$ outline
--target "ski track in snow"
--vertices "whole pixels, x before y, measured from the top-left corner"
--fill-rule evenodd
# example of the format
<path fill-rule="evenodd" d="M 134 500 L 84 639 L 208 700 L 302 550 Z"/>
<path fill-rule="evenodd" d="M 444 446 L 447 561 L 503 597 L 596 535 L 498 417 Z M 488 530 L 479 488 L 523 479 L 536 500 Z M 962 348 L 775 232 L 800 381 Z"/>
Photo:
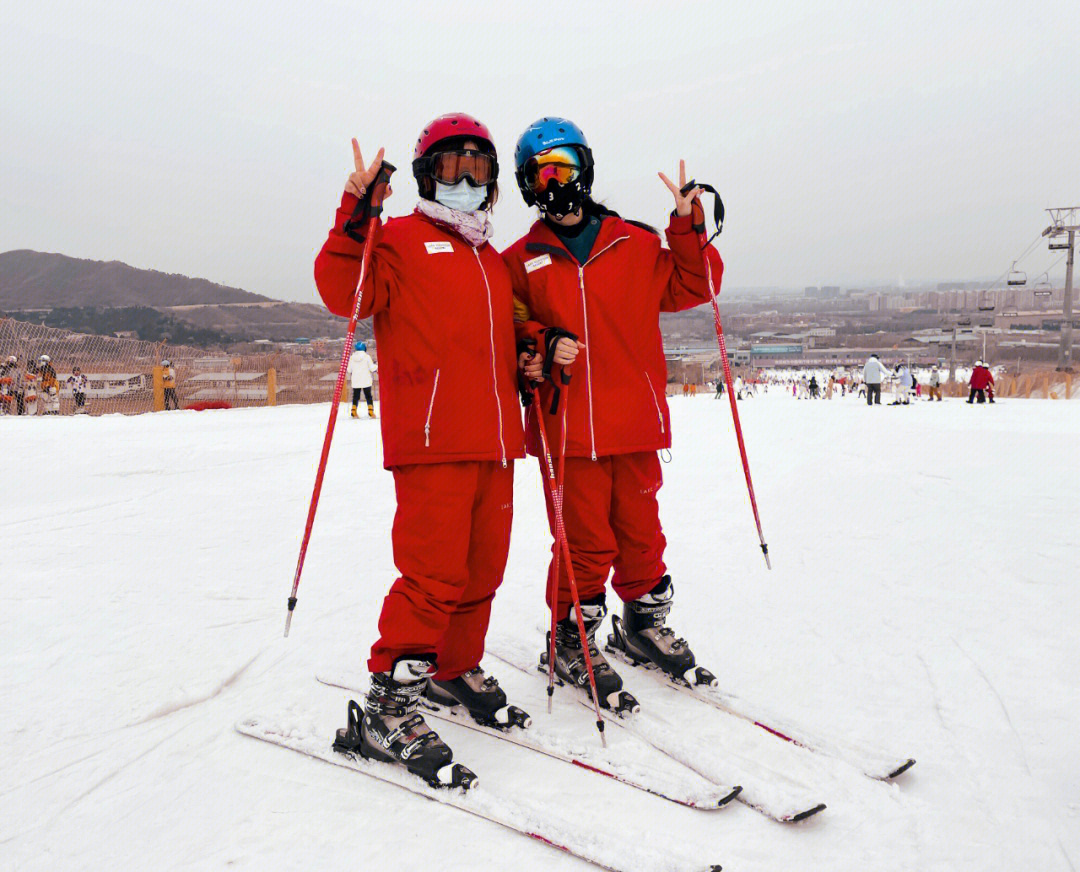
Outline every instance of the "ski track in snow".
<path fill-rule="evenodd" d="M 976 660 L 964 649 L 954 637 L 950 639 L 957 648 L 972 665 L 978 673 L 996 700 L 1016 742 L 1017 753 L 1028 775 L 1031 776 L 1031 769 L 1028 763 L 1022 740 L 1017 732 L 1012 719 L 1004 702 L 999 693 Z"/>
<path fill-rule="evenodd" d="M 204 703 L 215 698 L 237 681 L 255 661 L 259 655 L 257 654 L 245 663 L 208 693 L 178 701 L 167 703 L 131 724 L 131 726 L 135 726 L 165 717 L 175 713 Z"/>
<path fill-rule="evenodd" d="M 1080 851 L 1080 782 L 1073 754 L 1080 704 L 1075 494 L 1080 493 L 1080 463 L 1060 463 L 1062 446 L 1080 438 L 1080 404 L 1008 400 L 983 408 L 958 402 L 869 409 L 855 399 L 809 402 L 771 394 L 739 405 L 773 571 L 766 572 L 755 536 L 727 404 L 672 397 L 674 448 L 659 498 L 677 596 L 671 623 L 728 688 L 811 728 L 917 758 L 918 764 L 894 783 L 871 782 L 846 764 L 709 722 L 706 706 L 649 692 L 660 717 L 769 765 L 785 764 L 825 800 L 828 809 L 800 825 L 779 825 L 737 803 L 717 812 L 695 812 L 446 724 L 457 758 L 538 809 L 549 804 L 582 829 L 670 838 L 680 851 L 740 872 L 982 871 L 999 868 L 1069 870 Z M 587 871 L 581 862 L 335 767 L 318 765 L 236 734 L 232 724 L 249 714 L 314 723 L 329 738 L 343 722 L 345 694 L 313 681 L 318 669 L 363 670 L 382 598 L 395 575 L 389 533 L 394 511 L 392 477 L 381 469 L 377 429 L 340 419 L 290 638 L 281 638 L 289 589 L 328 407 L 322 406 L 97 418 L 0 418 L 0 481 L 4 481 L 0 559 L 0 772 L 0 871 L 111 868 L 284 870 L 403 864 L 454 872 L 513 864 L 521 870 Z M 549 544 L 536 460 L 516 467 L 514 532 L 506 580 L 493 605 L 492 632 L 502 637 L 543 622 L 542 589 Z M 600 754 L 589 711 L 556 698 L 559 741 Z M 506 688 L 543 700 L 543 681 L 497 670 Z M 421 815 L 432 835 L 397 839 L 394 828 Z M 718 766 L 725 758 L 719 744 L 706 754 Z M 703 721 L 681 724 L 699 705 Z"/>

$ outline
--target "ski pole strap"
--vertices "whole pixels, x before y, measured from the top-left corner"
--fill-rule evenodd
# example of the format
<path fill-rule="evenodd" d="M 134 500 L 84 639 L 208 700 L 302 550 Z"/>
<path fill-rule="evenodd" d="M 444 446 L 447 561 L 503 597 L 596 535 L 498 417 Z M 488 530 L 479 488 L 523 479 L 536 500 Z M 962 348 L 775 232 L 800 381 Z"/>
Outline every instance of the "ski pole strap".
<path fill-rule="evenodd" d="M 560 339 L 568 338 L 575 342 L 579 339 L 576 334 L 559 327 L 551 327 L 544 330 L 545 342 L 545 355 L 542 372 L 545 380 L 550 379 L 555 385 L 550 412 L 553 416 L 557 413 L 561 390 L 558 384 L 552 378 L 553 359 L 556 346 Z M 560 366 L 560 381 L 563 386 L 569 385 L 572 375 Z"/>
<path fill-rule="evenodd" d="M 358 242 L 365 242 L 365 229 L 371 219 L 382 215 L 382 203 L 391 175 L 397 168 L 383 160 L 375 179 L 358 201 L 349 220 L 345 224 L 343 230 L 346 235 Z"/>
<path fill-rule="evenodd" d="M 684 195 L 695 187 L 701 188 L 706 194 L 710 193 L 714 196 L 713 217 L 716 230 L 706 241 L 702 248 L 706 246 L 721 232 L 725 215 L 725 209 L 721 198 L 717 190 L 712 186 L 706 183 L 701 183 L 691 180 L 679 192 Z M 695 198 L 691 213 L 693 228 L 696 233 L 703 235 L 706 231 L 706 225 L 704 208 L 699 201 Z"/>

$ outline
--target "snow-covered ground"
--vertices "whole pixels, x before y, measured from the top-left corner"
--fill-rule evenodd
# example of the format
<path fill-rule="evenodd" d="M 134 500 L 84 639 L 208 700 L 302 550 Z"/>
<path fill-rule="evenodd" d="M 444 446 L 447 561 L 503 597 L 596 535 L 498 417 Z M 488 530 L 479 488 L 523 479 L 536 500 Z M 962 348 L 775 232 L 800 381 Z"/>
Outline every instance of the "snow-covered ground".
<path fill-rule="evenodd" d="M 829 807 L 802 825 L 780 825 L 738 803 L 714 812 L 688 810 L 459 729 L 439 728 L 486 786 L 567 818 L 588 831 L 738 870 L 1071 870 L 1080 859 L 1080 653 L 1079 404 L 1015 400 L 980 407 L 954 401 L 869 409 L 856 399 L 801 403 L 774 393 L 739 404 L 774 571 L 767 573 L 757 545 L 726 403 L 705 396 L 671 399 L 675 445 L 661 497 L 678 600 L 671 622 L 728 687 L 805 723 L 918 758 L 915 768 L 890 784 L 869 780 L 847 765 L 767 741 L 744 752 L 788 762 Z M 314 682 L 316 671 L 362 669 L 382 596 L 394 575 L 388 532 L 393 512 L 392 478 L 381 469 L 377 426 L 366 419 L 340 421 L 290 639 L 280 635 L 327 406 L 53 419 L 0 418 L 0 869 L 107 869 L 588 869 L 585 864 L 450 809 L 237 734 L 233 723 L 246 715 L 309 719 L 330 731 L 344 719 L 345 694 Z M 493 635 L 536 646 L 548 541 L 535 461 L 518 465 L 514 537 L 506 581 L 494 604 Z M 709 710 L 690 700 L 682 730 L 700 734 L 704 752 L 723 761 Z M 580 718 L 580 746 L 595 748 L 595 732 L 584 708 L 562 706 L 562 719 Z M 506 687 L 528 688 L 529 678 L 489 660 Z"/>

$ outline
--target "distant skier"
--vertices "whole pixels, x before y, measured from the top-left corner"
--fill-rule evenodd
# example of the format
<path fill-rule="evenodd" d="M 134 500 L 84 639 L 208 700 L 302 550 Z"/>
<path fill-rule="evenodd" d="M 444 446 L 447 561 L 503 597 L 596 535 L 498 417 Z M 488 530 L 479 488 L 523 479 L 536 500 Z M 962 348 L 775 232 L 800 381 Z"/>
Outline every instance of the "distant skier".
<path fill-rule="evenodd" d="M 895 400 L 891 405 L 910 405 L 910 396 L 913 379 L 910 371 L 908 367 L 902 363 L 897 365 L 895 370 L 897 382 Z"/>
<path fill-rule="evenodd" d="M 808 386 L 809 398 L 814 399 L 819 399 L 819 385 L 816 378 L 816 375 L 812 375 L 809 381 Z"/>
<path fill-rule="evenodd" d="M 983 361 L 979 360 L 975 364 L 969 380 L 970 394 L 967 402 L 970 404 L 976 401 L 981 404 L 986 402 L 986 394 L 988 390 L 992 390 L 994 383 L 993 375 Z M 991 402 L 994 402 L 991 393 Z"/>
<path fill-rule="evenodd" d="M 443 115 L 426 125 L 416 143 L 412 167 L 421 198 L 413 213 L 382 223 L 375 212 L 377 236 L 362 289 L 360 318 L 373 317 L 383 374 L 381 419 L 385 467 L 393 473 L 397 504 L 392 534 L 394 558 L 400 574 L 383 602 L 378 637 L 367 660 L 371 678 L 362 720 L 338 731 L 337 749 L 401 765 L 436 786 L 469 786 L 476 775 L 453 760 L 452 750 L 429 727 L 417 707 L 423 694 L 445 705 L 463 705 L 475 720 L 499 728 L 528 725 L 526 713 L 507 704 L 506 693 L 480 667 L 493 599 L 504 575 L 511 533 L 514 459 L 524 457 L 524 437 L 517 394 L 518 367 L 510 276 L 501 255 L 487 242 L 493 232 L 488 212 L 498 196 L 496 151 L 488 127 L 466 114 Z M 315 282 L 328 309 L 339 316 L 352 315 L 371 209 L 371 189 L 382 165 L 382 149 L 366 167 L 357 140 L 352 141 L 355 170 L 348 178 L 333 227 L 315 263 Z"/>
<path fill-rule="evenodd" d="M 931 371 L 928 386 L 928 399 L 932 402 L 935 398 L 939 401 L 942 401 L 941 375 L 935 366 Z"/>
<path fill-rule="evenodd" d="M 15 415 L 22 414 L 22 395 L 18 391 L 21 374 L 18 369 L 18 363 L 16 355 L 10 355 L 3 364 L 0 364 L 0 414 L 6 414 Z"/>
<path fill-rule="evenodd" d="M 888 375 L 888 371 L 880 361 L 878 355 L 874 352 L 868 359 L 863 368 L 863 378 L 866 389 L 867 405 L 881 405 L 881 385 L 884 378 Z"/>
<path fill-rule="evenodd" d="M 88 380 L 85 374 L 83 374 L 79 366 L 74 366 L 72 373 L 65 382 L 72 391 L 75 404 L 74 414 L 86 414 L 85 402 Z"/>
<path fill-rule="evenodd" d="M 28 359 L 23 381 L 24 399 L 24 408 L 26 416 L 34 416 L 38 414 L 38 406 L 40 383 L 40 376 L 37 365 L 32 359 Z"/>
<path fill-rule="evenodd" d="M 169 359 L 163 359 L 161 362 L 164 393 L 164 409 L 169 410 L 171 402 L 173 410 L 178 410 L 179 406 L 177 396 L 177 374 Z"/>
<path fill-rule="evenodd" d="M 377 365 L 367 352 L 366 342 L 358 341 L 355 345 L 354 353 L 350 359 L 347 372 L 351 379 L 352 394 L 351 417 L 358 418 L 358 403 L 362 392 L 366 400 L 369 418 L 375 418 L 372 390 L 373 382 L 372 374 L 378 369 Z"/>
<path fill-rule="evenodd" d="M 43 415 L 58 415 L 60 406 L 59 393 L 59 382 L 57 373 L 51 362 L 51 357 L 47 354 L 42 354 L 38 359 L 39 387 L 39 393 L 43 406 Z"/>
<path fill-rule="evenodd" d="M 587 638 L 601 705 L 623 711 L 638 706 L 595 644 L 595 635 L 606 613 L 606 579 L 614 566 L 612 587 L 624 604 L 622 619 L 614 618 L 616 646 L 671 673 L 681 674 L 696 665 L 691 648 L 665 625 L 675 593 L 663 559 L 666 542 L 660 522 L 657 495 L 663 479 L 657 451 L 671 446 L 670 418 L 665 396 L 665 367 L 659 325 L 660 313 L 689 309 L 709 300 L 709 270 L 718 292 L 724 267 L 714 247 L 703 248 L 694 224 L 704 225 L 699 188 L 687 184 L 682 161 L 678 185 L 659 175 L 675 199 L 664 248 L 656 231 L 625 220 L 590 197 L 594 173 L 593 154 L 580 127 L 565 119 L 548 116 L 529 126 L 519 139 L 515 155 L 518 185 L 526 204 L 538 207 L 541 219 L 505 253 L 521 308 L 518 335 L 566 367 L 578 361 L 571 384 L 563 386 L 567 423 L 563 506 L 572 565 L 581 599 Z M 585 643 L 570 612 L 571 594 L 564 564 L 553 560 L 548 571 L 548 602 L 557 589 L 554 669 L 576 687 L 586 687 Z M 540 453 L 537 415 L 544 415 L 552 450 L 559 454 L 563 439 L 561 414 L 550 414 L 554 384 L 544 383 L 540 407 L 533 406 L 528 430 L 530 454 Z M 550 530 L 555 534 L 555 516 L 547 493 Z"/>
<path fill-rule="evenodd" d="M 724 379 L 722 376 L 717 378 L 715 388 L 715 399 L 719 399 L 723 396 L 725 389 Z"/>

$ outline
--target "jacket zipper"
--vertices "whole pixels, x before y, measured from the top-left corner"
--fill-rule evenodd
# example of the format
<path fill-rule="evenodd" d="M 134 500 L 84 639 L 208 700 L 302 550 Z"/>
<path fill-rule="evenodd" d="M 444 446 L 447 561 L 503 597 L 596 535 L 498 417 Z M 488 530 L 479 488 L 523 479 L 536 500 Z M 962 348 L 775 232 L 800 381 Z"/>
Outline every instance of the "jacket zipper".
<path fill-rule="evenodd" d="M 587 392 L 589 411 L 589 422 L 591 445 L 591 457 L 592 461 L 597 461 L 594 421 L 593 394 L 592 389 L 589 332 L 584 280 L 584 267 L 591 263 L 600 255 L 620 241 L 628 239 L 628 236 L 621 236 L 614 240 L 598 252 L 589 257 L 586 262 L 578 266 L 579 286 L 581 294 L 584 328 L 586 374 Z"/>
<path fill-rule="evenodd" d="M 498 426 L 502 468 L 506 468 L 508 464 L 504 440 L 503 416 L 498 388 L 496 352 L 494 332 L 493 309 L 490 285 L 477 248 L 473 245 L 472 249 L 482 273 L 487 294 L 487 299 L 489 314 L 489 334 L 490 340 L 493 383 L 493 387 L 498 419 Z"/>
<path fill-rule="evenodd" d="M 425 447 L 430 447 L 430 426 L 432 413 L 438 385 L 440 373 L 440 369 L 436 368 L 435 373 L 434 382 L 429 404 L 424 430 L 425 434 Z"/>
<path fill-rule="evenodd" d="M 658 402 L 657 395 L 649 377 L 647 372 L 643 374 L 650 389 L 657 412 L 661 433 L 662 435 L 665 431 L 664 423 L 661 410 Z"/>

